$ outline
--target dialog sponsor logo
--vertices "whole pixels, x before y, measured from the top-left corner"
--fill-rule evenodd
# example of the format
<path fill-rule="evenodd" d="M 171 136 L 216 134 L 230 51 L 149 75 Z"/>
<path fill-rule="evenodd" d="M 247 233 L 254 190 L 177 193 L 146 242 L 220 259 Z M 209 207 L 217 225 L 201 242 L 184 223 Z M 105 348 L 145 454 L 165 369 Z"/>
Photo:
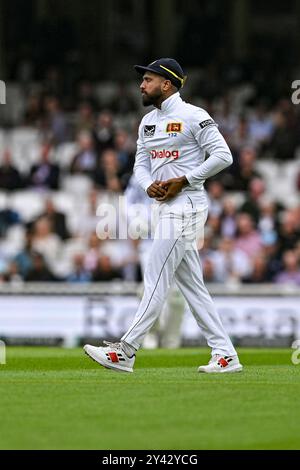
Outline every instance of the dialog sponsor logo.
<path fill-rule="evenodd" d="M 163 158 L 171 158 L 174 160 L 178 159 L 180 154 L 178 150 L 173 150 L 171 151 L 163 149 L 164 150 L 157 151 L 159 150 L 151 150 L 150 153 L 152 159 Z"/>

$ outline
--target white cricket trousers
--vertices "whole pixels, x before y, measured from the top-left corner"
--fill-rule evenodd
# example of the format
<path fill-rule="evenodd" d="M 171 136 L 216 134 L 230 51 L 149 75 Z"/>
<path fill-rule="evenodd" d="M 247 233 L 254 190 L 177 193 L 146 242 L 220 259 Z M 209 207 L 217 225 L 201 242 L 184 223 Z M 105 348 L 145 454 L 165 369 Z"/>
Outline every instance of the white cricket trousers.
<path fill-rule="evenodd" d="M 184 194 L 171 202 L 160 204 L 159 215 L 149 259 L 144 275 L 144 294 L 132 324 L 129 329 L 121 339 L 138 350 L 143 342 L 144 337 L 157 319 L 161 311 L 169 290 L 175 280 L 206 339 L 208 345 L 212 350 L 212 354 L 231 355 L 237 354 L 216 310 L 207 289 L 204 284 L 201 264 L 198 252 L 199 240 L 203 239 L 204 226 L 207 216 L 207 205 L 196 209 L 191 198 Z"/>

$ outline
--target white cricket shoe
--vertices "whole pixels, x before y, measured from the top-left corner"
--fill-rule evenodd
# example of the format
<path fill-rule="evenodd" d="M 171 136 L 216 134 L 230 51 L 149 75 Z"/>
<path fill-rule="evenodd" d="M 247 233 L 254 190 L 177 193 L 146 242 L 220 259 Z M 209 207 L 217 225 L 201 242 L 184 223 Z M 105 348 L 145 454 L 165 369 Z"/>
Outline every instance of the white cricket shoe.
<path fill-rule="evenodd" d="M 129 372 L 133 373 L 133 367 L 135 360 L 135 354 L 131 357 L 127 356 L 122 348 L 121 343 L 111 343 L 104 340 L 105 347 L 97 347 L 90 345 L 85 345 L 83 349 L 88 356 L 95 361 L 104 367 L 107 368 L 119 371 Z"/>
<path fill-rule="evenodd" d="M 209 361 L 208 365 L 198 367 L 198 372 L 203 373 L 231 373 L 240 372 L 243 370 L 243 366 L 240 364 L 238 356 L 224 356 L 216 354 Z"/>

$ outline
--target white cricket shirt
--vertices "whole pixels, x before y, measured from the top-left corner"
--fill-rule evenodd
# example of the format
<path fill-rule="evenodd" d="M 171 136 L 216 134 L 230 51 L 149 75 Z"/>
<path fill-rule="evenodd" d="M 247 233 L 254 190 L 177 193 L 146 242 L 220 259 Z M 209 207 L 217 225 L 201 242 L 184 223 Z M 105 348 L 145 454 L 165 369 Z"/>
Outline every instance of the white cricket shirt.
<path fill-rule="evenodd" d="M 232 164 L 232 156 L 228 146 L 218 129 L 217 125 L 206 111 L 183 101 L 178 91 L 164 101 L 160 109 L 156 108 L 144 116 L 139 127 L 139 136 L 137 142 L 137 149 L 134 170 L 135 175 L 142 188 L 146 191 L 151 184 L 156 180 L 164 181 L 173 178 L 184 176 L 188 179 L 189 185 L 185 186 L 182 191 L 195 195 L 200 192 L 204 192 L 203 183 L 207 178 L 216 174 L 228 166 Z M 208 159 L 204 159 L 208 153 Z"/>

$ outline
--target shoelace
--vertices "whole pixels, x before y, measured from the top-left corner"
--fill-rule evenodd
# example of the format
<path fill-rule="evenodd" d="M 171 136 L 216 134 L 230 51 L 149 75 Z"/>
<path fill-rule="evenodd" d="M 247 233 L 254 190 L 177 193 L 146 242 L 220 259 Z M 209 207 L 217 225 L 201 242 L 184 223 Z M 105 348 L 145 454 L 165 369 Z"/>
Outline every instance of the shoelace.
<path fill-rule="evenodd" d="M 123 349 L 122 344 L 121 342 L 114 343 L 106 341 L 103 341 L 103 343 L 107 346 L 112 349 L 116 349 L 122 352 L 126 357 L 130 359 L 135 356 L 135 354 L 131 354 L 130 356 L 130 352 L 128 353 L 129 352 L 125 349 Z"/>
<path fill-rule="evenodd" d="M 113 349 L 123 350 L 122 349 L 121 343 L 116 343 L 105 341 L 103 341 L 104 344 L 109 347 Z"/>

